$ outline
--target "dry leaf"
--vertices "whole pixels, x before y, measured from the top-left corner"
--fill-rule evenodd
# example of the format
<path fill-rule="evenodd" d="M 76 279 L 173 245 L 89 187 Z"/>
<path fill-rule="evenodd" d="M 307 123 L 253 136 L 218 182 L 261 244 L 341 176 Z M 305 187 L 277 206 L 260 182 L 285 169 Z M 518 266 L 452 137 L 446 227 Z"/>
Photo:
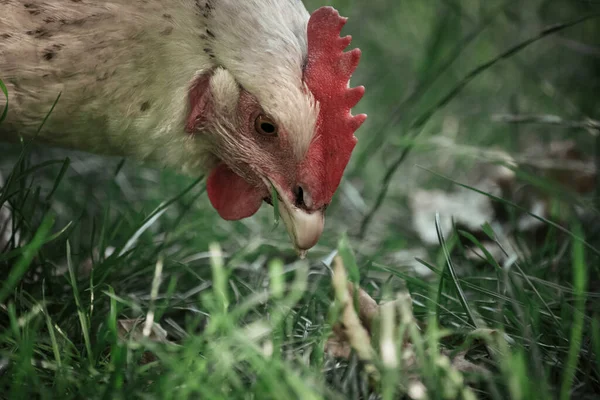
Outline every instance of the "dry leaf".
<path fill-rule="evenodd" d="M 6 203 L 0 205 L 0 253 L 9 242 L 13 236 L 13 224 L 12 213 L 10 209 Z M 19 231 L 15 232 L 14 233 L 15 240 L 18 244 L 19 241 Z M 0 188 L 4 185 L 4 181 L 2 175 L 0 175 Z"/>
<path fill-rule="evenodd" d="M 12 224 L 12 215 L 9 208 L 5 204 L 0 207 L 0 251 L 2 251 L 8 243 L 13 235 Z"/>
<path fill-rule="evenodd" d="M 451 366 L 460 372 L 465 373 L 463 372 L 471 373 L 484 374 L 489 373 L 488 369 L 482 366 L 469 361 L 466 357 L 468 350 L 457 353 L 454 357 L 450 357 L 450 352 L 444 352 L 451 360 Z"/>
<path fill-rule="evenodd" d="M 348 329 L 358 329 L 350 325 L 353 321 L 345 321 L 344 318 L 348 319 L 348 313 L 343 311 L 342 322 L 335 324 L 332 329 L 333 333 L 326 343 L 325 347 L 325 351 L 332 356 L 346 359 L 350 357 L 352 348 L 351 348 L 349 335 L 352 335 L 352 332 L 348 333 Z M 358 302 L 358 318 L 360 322 L 361 328 L 368 332 L 370 344 L 370 339 L 372 324 L 379 312 L 379 305 L 363 289 L 358 288 L 357 298 Z M 347 295 L 348 301 L 344 307 L 353 307 L 353 302 L 355 290 L 354 286 L 351 282 L 347 282 Z"/>
<path fill-rule="evenodd" d="M 121 319 L 117 321 L 118 336 L 122 340 L 136 342 L 146 339 L 154 342 L 163 343 L 172 343 L 167 338 L 167 332 L 157 323 L 153 323 L 151 327 L 150 333 L 147 338 L 145 336 L 143 332 L 145 324 L 144 318 L 138 318 L 136 319 Z M 147 364 L 158 360 L 155 354 L 149 351 L 144 351 L 140 360 L 140 364 L 143 365 Z"/>
<path fill-rule="evenodd" d="M 577 149 L 575 141 L 571 140 L 565 141 L 554 141 L 550 143 L 548 154 L 551 160 L 555 160 L 555 164 L 546 170 L 546 174 L 553 179 L 565 186 L 574 190 L 579 193 L 584 193 L 589 192 L 595 188 L 596 170 L 593 162 L 590 157 L 586 157 L 582 152 Z"/>
<path fill-rule="evenodd" d="M 452 193 L 447 193 L 440 190 L 417 190 L 410 196 L 409 203 L 412 211 L 413 227 L 423 242 L 429 245 L 435 245 L 439 244 L 435 223 L 435 214 L 439 212 L 442 232 L 447 237 L 452 229 L 452 220 L 470 230 L 479 230 L 480 226 L 494 219 L 494 209 L 489 198 L 471 190 L 462 189 Z M 489 191 L 493 191 L 492 186 Z"/>
<path fill-rule="evenodd" d="M 121 319 L 117 321 L 118 333 L 120 339 L 125 340 L 141 341 L 145 338 L 143 332 L 145 324 L 145 320 L 141 317 L 136 319 Z M 152 323 L 150 334 L 146 339 L 154 342 L 169 343 L 167 339 L 167 332 L 157 323 Z"/>
<path fill-rule="evenodd" d="M 362 301 L 358 299 L 359 315 L 355 311 L 353 299 L 353 289 L 348 281 L 345 269 L 342 260 L 340 256 L 335 256 L 334 263 L 333 284 L 335 292 L 335 296 L 341 307 L 341 321 L 334 328 L 334 333 L 342 340 L 346 341 L 355 349 L 362 360 L 369 360 L 372 358 L 370 342 L 371 342 L 369 330 L 359 316 L 360 313 L 364 315 L 364 320 L 368 320 L 372 315 L 372 306 L 374 302 L 364 291 L 358 290 L 362 295 Z M 361 305 L 365 305 L 367 310 L 360 310 Z"/>
<path fill-rule="evenodd" d="M 396 327 L 399 319 L 404 325 L 417 324 L 412 313 L 412 301 L 407 293 L 400 294 L 396 300 L 378 305 L 365 291 L 349 282 L 340 256 L 335 256 L 334 263 L 333 283 L 336 299 L 342 309 L 339 322 L 332 327 L 332 334 L 325 344 L 325 353 L 336 358 L 349 359 L 353 350 L 357 354 L 358 358 L 365 363 L 365 368 L 372 378 L 378 379 L 379 375 L 372 362 L 375 352 L 371 344 L 376 321 L 381 321 L 380 330 L 380 347 L 383 363 L 390 368 L 395 368 L 397 364 Z M 466 351 L 460 352 L 451 357 L 450 352 L 445 350 L 440 353 L 438 359 L 447 359 L 447 364 L 459 372 L 487 373 L 487 369 L 466 359 Z M 416 364 L 416 355 L 409 340 L 407 331 L 401 354 L 403 364 L 407 369 Z M 353 301 L 356 292 L 356 310 Z M 396 310 L 400 314 L 397 319 Z"/>
<path fill-rule="evenodd" d="M 588 156 L 579 150 L 575 141 L 571 140 L 558 140 L 550 142 L 547 146 L 541 144 L 532 146 L 528 149 L 526 158 L 520 163 L 532 167 L 541 175 L 551 179 L 570 189 L 580 193 L 588 193 L 594 189 L 597 171 L 592 157 Z"/>

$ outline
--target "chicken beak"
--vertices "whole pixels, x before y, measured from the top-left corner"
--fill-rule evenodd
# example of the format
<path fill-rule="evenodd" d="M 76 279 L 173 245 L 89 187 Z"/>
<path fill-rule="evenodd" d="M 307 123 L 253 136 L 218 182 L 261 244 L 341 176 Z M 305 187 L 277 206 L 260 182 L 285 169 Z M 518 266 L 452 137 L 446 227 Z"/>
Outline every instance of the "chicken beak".
<path fill-rule="evenodd" d="M 285 200 L 283 205 L 280 209 L 280 214 L 290 237 L 295 247 L 299 254 L 300 258 L 304 258 L 308 249 L 312 248 L 316 244 L 322 233 L 324 226 L 324 214 L 322 210 L 309 213 L 290 204 Z"/>
<path fill-rule="evenodd" d="M 279 212 L 290 238 L 293 243 L 296 250 L 301 258 L 304 258 L 308 250 L 316 244 L 322 234 L 324 227 L 324 210 L 318 210 L 310 212 L 295 206 L 292 202 L 277 185 L 270 181 L 267 182 L 274 186 L 279 196 Z"/>

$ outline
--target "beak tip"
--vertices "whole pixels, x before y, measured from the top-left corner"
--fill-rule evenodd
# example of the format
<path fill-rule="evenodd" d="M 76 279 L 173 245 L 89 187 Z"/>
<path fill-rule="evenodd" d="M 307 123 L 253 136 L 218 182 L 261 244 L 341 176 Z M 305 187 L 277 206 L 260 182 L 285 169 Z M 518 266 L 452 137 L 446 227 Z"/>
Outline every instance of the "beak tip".
<path fill-rule="evenodd" d="M 299 258 L 299 259 L 304 260 L 306 257 L 308 250 L 306 250 L 300 249 L 296 247 L 296 251 Z"/>
<path fill-rule="evenodd" d="M 285 209 L 282 215 L 286 228 L 291 239 L 298 254 L 301 259 L 305 258 L 307 251 L 316 245 L 322 233 L 324 226 L 324 216 L 322 211 L 308 213 L 302 210 L 296 208 L 289 210 Z"/>

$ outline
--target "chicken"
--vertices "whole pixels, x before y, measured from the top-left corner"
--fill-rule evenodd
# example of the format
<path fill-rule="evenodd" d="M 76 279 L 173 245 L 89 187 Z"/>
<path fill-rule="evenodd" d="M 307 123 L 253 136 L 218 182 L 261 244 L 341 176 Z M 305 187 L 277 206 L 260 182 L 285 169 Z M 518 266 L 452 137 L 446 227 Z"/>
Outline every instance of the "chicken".
<path fill-rule="evenodd" d="M 20 135 L 30 139 L 60 93 L 61 97 L 36 142 L 106 155 L 122 156 L 177 169 L 189 174 L 207 173 L 207 192 L 212 205 L 224 220 L 236 220 L 252 216 L 264 201 L 270 202 L 273 187 L 277 193 L 282 218 L 295 247 L 302 252 L 314 246 L 322 233 L 325 209 L 333 197 L 356 142 L 354 133 L 367 117 L 349 112 L 363 96 L 364 87 L 349 88 L 349 80 L 359 62 L 360 50 L 344 51 L 352 38 L 339 36 L 345 21 L 332 7 L 322 7 L 310 14 L 299 0 L 0 0 L 0 76 L 9 91 L 9 113 L 0 128 L 0 139 L 16 141 Z"/>

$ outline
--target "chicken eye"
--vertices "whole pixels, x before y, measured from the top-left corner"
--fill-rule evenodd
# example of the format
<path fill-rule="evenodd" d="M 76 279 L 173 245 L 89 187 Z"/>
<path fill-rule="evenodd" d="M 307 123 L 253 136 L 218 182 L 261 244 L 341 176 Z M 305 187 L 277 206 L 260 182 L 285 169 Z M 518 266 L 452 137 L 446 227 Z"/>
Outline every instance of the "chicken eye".
<path fill-rule="evenodd" d="M 259 133 L 263 135 L 270 136 L 276 136 L 278 132 L 277 126 L 273 120 L 268 117 L 264 115 L 259 115 L 255 121 L 255 130 Z"/>

